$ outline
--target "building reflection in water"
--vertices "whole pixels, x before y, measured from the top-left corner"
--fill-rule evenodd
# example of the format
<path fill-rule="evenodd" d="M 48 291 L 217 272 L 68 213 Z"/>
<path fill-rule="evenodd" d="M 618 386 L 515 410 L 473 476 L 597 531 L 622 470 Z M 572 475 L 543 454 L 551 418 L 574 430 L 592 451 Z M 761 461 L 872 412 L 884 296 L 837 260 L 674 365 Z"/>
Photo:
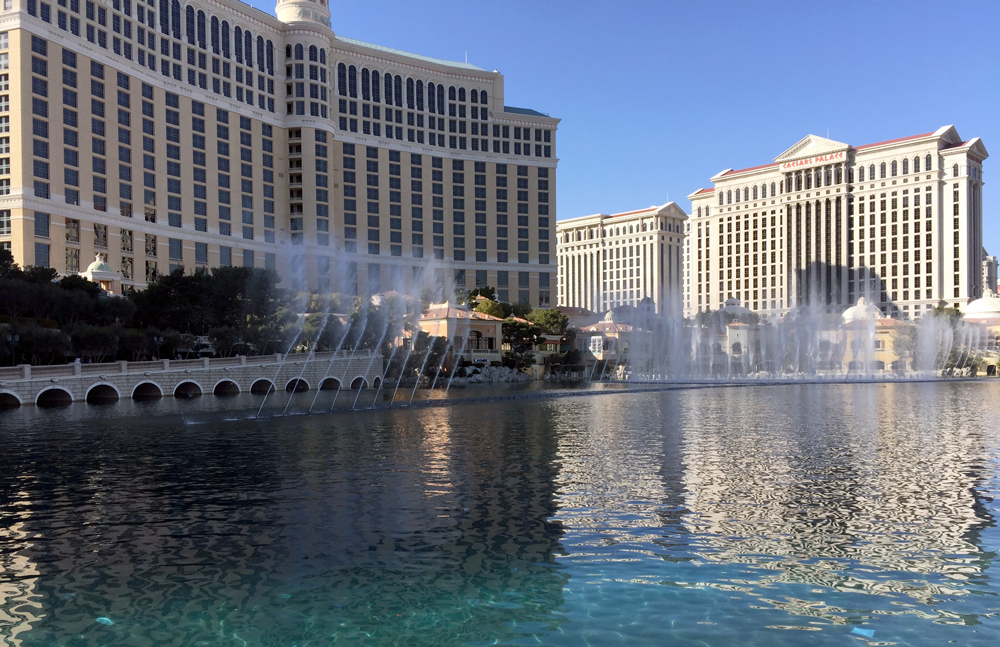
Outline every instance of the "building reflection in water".
<path fill-rule="evenodd" d="M 43 613 L 41 601 L 36 592 L 36 585 L 39 574 L 38 565 L 30 560 L 30 538 L 25 530 L 23 521 L 17 518 L 17 513 L 7 514 L 0 527 L 0 638 L 3 645 L 20 646 L 22 643 L 19 635 L 30 630 L 33 624 L 38 621 Z M 18 504 L 16 500 L 6 503 L 3 508 L 15 510 Z M 19 498 L 27 494 L 22 491 L 14 494 Z"/>
<path fill-rule="evenodd" d="M 183 427 L 173 420 L 102 422 L 103 430 L 77 428 L 24 442 L 9 463 L 27 478 L 22 522 L 0 527 L 0 624 L 4 636 L 19 631 L 25 646 L 58 644 L 99 645 L 126 634 L 145 644 L 303 644 L 312 640 L 416 645 L 453 643 L 460 628 L 462 641 L 514 640 L 555 629 L 561 622 L 566 572 L 556 564 L 562 530 L 555 521 L 556 441 L 547 416 L 504 416 L 500 405 L 375 413 L 357 418 L 337 416 Z M 0 476 L 0 517 L 6 522 L 17 505 L 11 474 Z M 97 617 L 111 618 L 115 625 L 95 624 Z"/>
<path fill-rule="evenodd" d="M 563 545 L 584 568 L 570 569 L 575 581 L 579 572 L 599 572 L 610 560 L 632 558 L 647 565 L 633 568 L 635 581 L 741 592 L 756 598 L 762 604 L 842 622 L 845 616 L 837 607 L 779 596 L 778 584 L 807 585 L 814 593 L 851 591 L 893 596 L 897 604 L 933 604 L 943 596 L 963 596 L 990 589 L 986 573 L 995 555 L 983 546 L 982 532 L 995 524 L 982 498 L 988 463 L 997 450 L 977 414 L 1000 405 L 980 401 L 986 390 L 939 384 L 922 386 L 864 385 L 793 387 L 776 400 L 772 387 L 689 390 L 652 395 L 582 399 L 562 408 L 553 420 L 560 431 L 560 519 L 566 528 Z M 655 560 L 696 566 L 674 571 L 648 566 Z"/>

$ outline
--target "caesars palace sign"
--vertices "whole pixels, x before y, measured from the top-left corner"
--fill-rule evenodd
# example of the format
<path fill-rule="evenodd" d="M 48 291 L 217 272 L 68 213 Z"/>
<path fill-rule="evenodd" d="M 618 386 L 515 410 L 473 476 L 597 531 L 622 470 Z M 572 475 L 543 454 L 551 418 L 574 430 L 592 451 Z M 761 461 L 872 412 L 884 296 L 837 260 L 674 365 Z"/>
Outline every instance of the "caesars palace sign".
<path fill-rule="evenodd" d="M 783 163 L 781 166 L 782 169 L 790 169 L 818 164 L 822 164 L 833 161 L 845 159 L 845 152 L 840 152 L 807 158 L 797 160 Z"/>

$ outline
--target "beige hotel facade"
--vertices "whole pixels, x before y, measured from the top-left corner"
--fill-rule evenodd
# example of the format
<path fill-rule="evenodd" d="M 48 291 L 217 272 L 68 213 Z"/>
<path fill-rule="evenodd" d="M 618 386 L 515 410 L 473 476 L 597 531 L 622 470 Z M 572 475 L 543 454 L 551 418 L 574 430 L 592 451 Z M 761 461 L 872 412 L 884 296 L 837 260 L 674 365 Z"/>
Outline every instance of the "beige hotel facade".
<path fill-rule="evenodd" d="M 810 134 L 777 157 L 773 163 L 739 170 L 728 169 L 711 178 L 714 186 L 691 193 L 692 211 L 686 238 L 684 315 L 720 308 L 731 297 L 764 317 L 780 316 L 796 306 L 807 304 L 837 314 L 863 297 L 879 306 L 885 315 L 913 319 L 940 304 L 959 307 L 983 294 L 982 204 L 983 162 L 989 156 L 979 137 L 964 141 L 953 126 L 946 126 L 932 132 L 856 147 Z"/>
<path fill-rule="evenodd" d="M 556 120 L 533 110 L 504 106 L 504 76 L 464 63 L 442 61 L 334 35 L 326 0 L 281 0 L 273 17 L 234 0 L 5 0 L 0 16 L 0 242 L 20 264 L 55 267 L 62 275 L 80 272 L 100 253 L 121 276 L 123 290 L 144 288 L 156 275 L 180 269 L 187 272 L 223 265 L 273 267 L 296 288 L 369 293 L 426 283 L 429 268 L 444 287 L 496 286 L 500 299 L 548 307 L 555 284 Z"/>
<path fill-rule="evenodd" d="M 656 313 L 679 313 L 681 307 L 683 242 L 687 215 L 676 203 L 670 202 L 661 206 L 609 215 L 598 214 L 562 220 L 557 225 L 559 275 L 558 302 L 560 306 L 583 307 L 598 313 L 623 305 L 637 305 L 644 299 L 652 300 Z"/>

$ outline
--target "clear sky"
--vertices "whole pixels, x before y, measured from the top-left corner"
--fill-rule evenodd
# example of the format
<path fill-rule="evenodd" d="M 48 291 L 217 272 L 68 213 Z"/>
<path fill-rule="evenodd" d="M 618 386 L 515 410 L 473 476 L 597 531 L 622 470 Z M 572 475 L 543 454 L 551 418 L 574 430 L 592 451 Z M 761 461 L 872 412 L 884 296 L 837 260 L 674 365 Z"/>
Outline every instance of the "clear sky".
<path fill-rule="evenodd" d="M 561 119 L 558 134 L 558 218 L 624 211 L 673 200 L 689 211 L 687 196 L 720 170 L 765 164 L 809 133 L 856 145 L 932 131 L 953 124 L 964 139 L 979 136 L 994 157 L 985 163 L 984 242 L 989 253 L 1000 254 L 1000 0 L 951 2 L 874 0 L 826 2 L 706 1 L 669 2 L 534 0 L 477 1 L 330 0 L 333 31 L 345 36 L 439 58 L 465 61 L 504 74 L 506 105 L 532 108 Z M 273 14 L 273 1 L 253 0 L 252 4 Z"/>

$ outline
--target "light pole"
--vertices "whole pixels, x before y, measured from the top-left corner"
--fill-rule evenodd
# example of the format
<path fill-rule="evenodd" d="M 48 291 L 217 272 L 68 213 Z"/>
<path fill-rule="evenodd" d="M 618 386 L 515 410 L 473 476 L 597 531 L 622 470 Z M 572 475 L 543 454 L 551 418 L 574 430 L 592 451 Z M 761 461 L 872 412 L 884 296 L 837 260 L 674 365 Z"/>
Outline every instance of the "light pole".
<path fill-rule="evenodd" d="M 156 359 L 160 359 L 160 349 L 164 341 L 163 337 L 159 335 L 154 335 L 152 340 L 156 348 Z"/>
<path fill-rule="evenodd" d="M 16 347 L 19 341 L 19 335 L 16 334 L 12 335 L 7 333 L 6 339 L 11 348 L 11 366 L 16 366 Z"/>

